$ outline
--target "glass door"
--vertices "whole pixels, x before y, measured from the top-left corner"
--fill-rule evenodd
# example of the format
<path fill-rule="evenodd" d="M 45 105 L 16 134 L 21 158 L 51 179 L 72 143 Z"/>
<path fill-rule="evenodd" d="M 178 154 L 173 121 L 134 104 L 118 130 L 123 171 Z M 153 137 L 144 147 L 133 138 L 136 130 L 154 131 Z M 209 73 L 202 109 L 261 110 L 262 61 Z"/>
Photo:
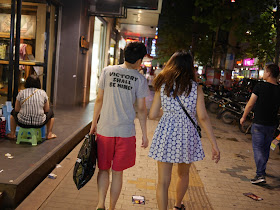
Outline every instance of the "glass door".
<path fill-rule="evenodd" d="M 103 26 L 107 23 L 105 23 L 97 17 L 95 17 L 94 30 L 93 40 L 92 55 L 91 73 L 90 86 L 90 92 L 89 101 L 91 101 L 95 99 L 97 94 L 97 90 L 98 78 L 101 72 L 104 67 L 104 58 L 105 38 L 106 34 L 105 29 L 107 27 Z"/>

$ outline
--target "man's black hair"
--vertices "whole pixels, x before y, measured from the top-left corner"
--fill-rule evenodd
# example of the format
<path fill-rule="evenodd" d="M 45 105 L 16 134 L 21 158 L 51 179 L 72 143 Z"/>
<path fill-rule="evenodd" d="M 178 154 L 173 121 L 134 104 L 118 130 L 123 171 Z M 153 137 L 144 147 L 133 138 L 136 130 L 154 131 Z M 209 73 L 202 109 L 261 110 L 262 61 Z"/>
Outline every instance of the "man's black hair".
<path fill-rule="evenodd" d="M 27 79 L 24 87 L 27 88 L 36 88 L 41 89 L 41 83 L 39 77 L 35 75 L 30 75 Z"/>
<path fill-rule="evenodd" d="M 279 74 L 279 69 L 278 65 L 274 64 L 270 64 L 266 66 L 267 70 L 271 73 L 273 78 L 277 78 Z"/>
<path fill-rule="evenodd" d="M 147 54 L 147 52 L 146 48 L 144 44 L 140 42 L 131 42 L 125 47 L 124 52 L 125 61 L 129 63 L 134 64 L 137 60 L 141 59 L 142 61 L 143 57 Z"/>

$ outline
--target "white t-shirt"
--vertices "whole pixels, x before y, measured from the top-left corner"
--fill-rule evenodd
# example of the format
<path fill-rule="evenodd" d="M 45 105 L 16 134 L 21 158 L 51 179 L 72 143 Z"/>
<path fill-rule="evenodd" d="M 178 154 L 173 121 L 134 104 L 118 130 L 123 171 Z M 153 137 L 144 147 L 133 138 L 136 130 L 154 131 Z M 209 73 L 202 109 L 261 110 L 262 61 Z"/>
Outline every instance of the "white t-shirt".
<path fill-rule="evenodd" d="M 137 98 L 143 98 L 147 96 L 149 90 L 146 78 L 137 71 L 138 70 L 124 68 L 118 65 L 117 65 L 104 68 L 101 74 L 99 81 L 99 88 L 104 89 L 103 103 L 101 112 L 100 117 L 97 128 L 97 133 L 104 136 L 111 137 L 128 137 L 135 136 L 135 124 L 134 126 L 135 113 L 134 104 Z"/>

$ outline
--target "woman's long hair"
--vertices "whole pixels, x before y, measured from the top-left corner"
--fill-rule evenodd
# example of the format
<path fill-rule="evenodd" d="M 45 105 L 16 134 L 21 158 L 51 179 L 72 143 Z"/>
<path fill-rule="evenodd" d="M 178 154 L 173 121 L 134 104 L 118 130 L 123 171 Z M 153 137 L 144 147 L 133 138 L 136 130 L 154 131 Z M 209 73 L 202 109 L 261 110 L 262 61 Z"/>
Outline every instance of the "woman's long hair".
<path fill-rule="evenodd" d="M 176 84 L 173 94 L 174 99 L 177 95 L 181 95 L 184 93 L 190 94 L 192 87 L 192 80 L 196 82 L 196 78 L 193 63 L 193 59 L 190 53 L 188 53 L 184 51 L 179 51 L 174 53 L 168 61 L 162 72 L 154 79 L 153 84 L 155 91 L 160 91 L 161 86 L 165 83 L 165 87 L 164 91 L 167 96 L 170 97 L 170 93 L 173 91 L 173 87 L 174 83 Z"/>

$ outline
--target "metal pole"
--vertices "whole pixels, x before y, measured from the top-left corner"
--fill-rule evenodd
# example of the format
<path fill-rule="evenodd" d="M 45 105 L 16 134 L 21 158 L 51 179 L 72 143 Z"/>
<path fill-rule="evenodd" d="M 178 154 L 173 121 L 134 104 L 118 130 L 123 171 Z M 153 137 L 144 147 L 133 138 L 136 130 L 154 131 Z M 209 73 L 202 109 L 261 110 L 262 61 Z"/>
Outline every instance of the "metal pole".
<path fill-rule="evenodd" d="M 22 4 L 22 0 L 17 0 L 17 11 L 16 28 L 16 38 L 15 51 L 15 55 L 14 72 L 14 82 L 13 99 L 13 106 L 15 106 L 16 97 L 18 93 L 19 81 L 19 62 L 20 44 L 20 38 L 21 20 L 21 14 Z"/>
<path fill-rule="evenodd" d="M 9 57 L 9 64 L 8 81 L 8 92 L 7 101 L 11 101 L 12 99 L 12 92 L 13 74 L 13 64 L 14 66 L 13 58 L 13 54 L 14 38 L 14 34 L 15 16 L 15 0 L 11 0 L 11 16 L 10 33 L 10 40 Z"/>

